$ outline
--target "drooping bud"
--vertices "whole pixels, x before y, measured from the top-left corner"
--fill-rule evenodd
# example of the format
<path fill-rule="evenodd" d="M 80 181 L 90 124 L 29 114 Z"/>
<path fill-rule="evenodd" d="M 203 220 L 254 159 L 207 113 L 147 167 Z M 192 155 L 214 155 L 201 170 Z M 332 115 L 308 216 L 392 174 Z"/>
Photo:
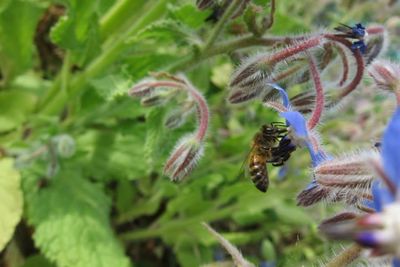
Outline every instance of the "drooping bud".
<path fill-rule="evenodd" d="M 143 82 L 136 85 L 129 90 L 128 95 L 132 97 L 145 97 L 150 95 L 154 92 L 155 88 L 156 87 L 153 87 L 151 83 L 150 83 Z"/>
<path fill-rule="evenodd" d="M 369 69 L 369 74 L 374 80 L 379 89 L 395 92 L 396 91 L 400 91 L 400 65 L 396 64 L 386 61 L 379 60 L 372 63 Z"/>
<path fill-rule="evenodd" d="M 154 91 L 149 95 L 141 98 L 141 105 L 145 107 L 155 106 L 159 106 L 164 104 L 168 102 L 173 96 L 175 96 L 178 91 L 174 88 L 156 88 L 158 89 Z"/>
<path fill-rule="evenodd" d="M 76 145 L 75 141 L 71 136 L 66 134 L 55 136 L 52 140 L 55 145 L 56 152 L 60 157 L 64 158 L 68 158 L 72 157 L 75 153 L 76 149 Z"/>
<path fill-rule="evenodd" d="M 177 143 L 165 165 L 164 170 L 164 174 L 170 177 L 172 181 L 180 181 L 189 174 L 196 165 L 199 160 L 203 154 L 204 144 L 200 141 L 194 135 L 190 135 L 184 137 Z"/>
<path fill-rule="evenodd" d="M 195 102 L 192 100 L 186 100 L 185 102 L 180 105 L 180 107 L 174 110 L 167 115 L 165 119 L 164 125 L 168 128 L 172 129 L 180 127 L 185 121 L 188 115 L 189 115 L 194 111 L 195 107 Z"/>
<path fill-rule="evenodd" d="M 317 165 L 313 170 L 313 174 L 314 180 L 312 184 L 298 195 L 298 205 L 305 206 L 311 205 L 323 200 L 329 202 L 334 202 L 343 201 L 349 204 L 354 204 L 359 202 L 364 199 L 371 189 L 371 185 L 374 179 L 374 175 L 368 163 L 368 159 L 373 155 L 377 155 L 376 151 L 369 151 L 364 153 L 360 153 L 350 156 L 342 156 L 326 160 Z"/>
<path fill-rule="evenodd" d="M 397 202 L 386 206 L 381 213 L 375 213 L 357 217 L 357 218 L 335 223 L 325 223 L 320 229 L 326 236 L 332 239 L 338 239 L 347 240 L 351 239 L 355 241 L 360 245 L 367 248 L 372 248 L 371 254 L 375 256 L 386 255 L 390 255 L 399 258 L 400 256 L 400 206 Z"/>
<path fill-rule="evenodd" d="M 245 60 L 242 64 L 238 69 L 233 75 L 230 84 L 231 91 L 228 99 L 232 103 L 239 103 L 247 101 L 252 99 L 256 97 L 266 88 L 266 84 L 270 81 L 271 69 L 268 65 L 264 63 L 260 63 L 263 59 L 265 62 L 266 55 L 258 55 Z"/>

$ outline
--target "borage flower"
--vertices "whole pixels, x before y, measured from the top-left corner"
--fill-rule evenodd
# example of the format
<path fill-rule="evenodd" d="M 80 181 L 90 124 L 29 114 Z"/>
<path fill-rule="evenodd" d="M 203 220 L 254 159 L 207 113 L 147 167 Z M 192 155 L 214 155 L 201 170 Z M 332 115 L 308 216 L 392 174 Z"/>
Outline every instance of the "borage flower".
<path fill-rule="evenodd" d="M 375 172 L 381 179 L 374 182 L 372 190 L 374 207 L 376 212 L 362 216 L 358 216 L 344 220 L 333 220 L 325 222 L 321 225 L 321 230 L 329 237 L 335 239 L 350 239 L 355 241 L 360 245 L 371 250 L 371 256 L 389 255 L 394 257 L 393 266 L 400 266 L 400 138 L 400 107 L 398 107 L 386 129 L 383 137 L 381 157 L 377 159 L 375 158 L 370 159 L 370 164 L 373 168 Z"/>

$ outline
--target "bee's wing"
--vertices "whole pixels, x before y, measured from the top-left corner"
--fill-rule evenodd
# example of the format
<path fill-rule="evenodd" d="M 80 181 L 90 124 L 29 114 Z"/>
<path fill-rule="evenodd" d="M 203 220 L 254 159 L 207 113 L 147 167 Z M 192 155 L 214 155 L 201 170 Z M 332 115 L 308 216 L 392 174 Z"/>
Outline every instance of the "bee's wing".
<path fill-rule="evenodd" d="M 334 28 L 334 30 L 347 34 L 352 34 L 353 32 L 351 27 L 347 25 L 340 23 L 340 25 Z"/>
<path fill-rule="evenodd" d="M 256 148 L 256 145 L 253 143 L 251 147 L 247 153 L 242 163 L 237 176 L 236 178 L 239 179 L 239 178 L 248 177 L 249 175 L 249 170 L 248 166 L 250 158 L 250 157 L 253 153 Z"/>

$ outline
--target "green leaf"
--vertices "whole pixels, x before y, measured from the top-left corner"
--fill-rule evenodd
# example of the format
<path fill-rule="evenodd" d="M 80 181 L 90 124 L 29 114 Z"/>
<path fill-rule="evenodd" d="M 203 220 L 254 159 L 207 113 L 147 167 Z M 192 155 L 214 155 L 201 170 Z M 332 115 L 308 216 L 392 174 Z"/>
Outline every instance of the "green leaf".
<path fill-rule="evenodd" d="M 175 7 L 171 6 L 169 7 L 170 11 L 170 16 L 176 20 L 190 27 L 191 28 L 196 29 L 203 25 L 205 20 L 211 13 L 211 11 L 201 11 L 196 8 L 193 4 L 186 4 L 179 7 Z"/>
<path fill-rule="evenodd" d="M 164 133 L 163 120 L 166 111 L 162 107 L 158 107 L 151 110 L 148 114 L 146 118 L 147 124 L 147 131 L 145 144 L 144 149 L 145 157 L 147 160 L 148 166 L 153 166 L 157 163 L 159 163 L 159 157 L 161 150 L 160 150 L 163 133 Z"/>
<path fill-rule="evenodd" d="M 131 81 L 122 75 L 120 74 L 113 74 L 100 78 L 91 80 L 91 85 L 95 88 L 98 94 L 106 100 L 109 101 L 113 100 L 115 97 L 125 95 L 131 85 Z"/>
<path fill-rule="evenodd" d="M 0 92 L 0 132 L 10 131 L 18 127 L 22 123 L 26 120 L 27 116 L 33 111 L 36 101 L 36 97 L 34 95 L 21 91 L 11 90 L 13 91 Z"/>
<path fill-rule="evenodd" d="M 0 4 L 0 10 L 4 9 L 0 14 L 0 69 L 6 84 L 17 75 L 28 69 L 32 63 L 34 49 L 33 40 L 37 24 L 42 10 L 32 3 L 19 0 L 16 0 Z"/>
<path fill-rule="evenodd" d="M 189 43 L 191 39 L 195 38 L 189 28 L 184 25 L 179 24 L 176 20 L 170 19 L 167 19 L 158 21 L 150 25 L 137 34 L 130 40 L 128 42 L 138 43 L 143 40 L 147 39 L 158 42 L 164 42 L 171 41 L 177 45 L 183 43 Z"/>
<path fill-rule="evenodd" d="M 20 189 L 20 174 L 14 169 L 13 164 L 13 160 L 8 158 L 0 160 L 0 229 L 0 251 L 2 250 L 11 238 L 14 232 L 15 227 L 20 220 L 22 213 L 22 208 L 23 204 L 22 193 Z"/>
<path fill-rule="evenodd" d="M 68 0 L 70 1 L 65 1 L 67 6 L 67 14 L 62 17 L 52 29 L 50 35 L 52 41 L 61 47 L 72 51 L 73 61 L 81 66 L 100 53 L 100 38 L 98 20 L 99 1 L 83 0 L 79 1 L 75 0 Z"/>
<path fill-rule="evenodd" d="M 77 172 L 70 171 L 54 178 L 48 187 L 40 190 L 29 199 L 28 214 L 29 223 L 35 227 L 34 238 L 35 243 L 45 256 L 56 263 L 61 267 L 73 266 L 78 267 L 96 266 L 100 267 L 117 266 L 129 266 L 129 260 L 124 254 L 121 244 L 117 241 L 111 228 L 109 220 L 110 204 L 110 200 L 99 188 L 85 180 L 81 179 Z"/>
<path fill-rule="evenodd" d="M 33 256 L 28 258 L 25 262 L 21 267 L 56 267 L 56 266 L 47 260 L 44 256 L 40 255 L 35 255 Z"/>

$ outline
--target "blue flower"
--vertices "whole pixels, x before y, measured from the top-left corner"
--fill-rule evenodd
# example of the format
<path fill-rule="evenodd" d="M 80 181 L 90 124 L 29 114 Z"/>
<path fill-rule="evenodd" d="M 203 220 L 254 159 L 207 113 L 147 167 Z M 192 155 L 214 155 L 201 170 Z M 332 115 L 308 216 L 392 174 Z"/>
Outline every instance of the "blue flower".
<path fill-rule="evenodd" d="M 279 92 L 282 99 L 283 104 L 287 110 L 287 111 L 279 113 L 281 117 L 285 118 L 287 126 L 290 126 L 294 132 L 297 139 L 300 140 L 302 144 L 306 146 L 310 154 L 311 160 L 314 167 L 320 163 L 328 157 L 323 150 L 316 151 L 310 141 L 309 131 L 308 130 L 306 121 L 304 117 L 300 112 L 291 110 L 291 106 L 289 98 L 287 92 L 281 87 L 277 84 L 267 84 Z"/>
<path fill-rule="evenodd" d="M 388 177 L 394 184 L 398 189 L 400 186 L 400 119 L 400 107 L 398 107 L 395 112 L 385 131 L 383 138 L 382 145 L 381 155 L 383 163 L 383 166 L 385 173 Z M 395 201 L 395 197 L 389 189 L 380 182 L 378 181 L 373 184 L 373 193 L 376 211 L 381 211 L 384 206 Z"/>

